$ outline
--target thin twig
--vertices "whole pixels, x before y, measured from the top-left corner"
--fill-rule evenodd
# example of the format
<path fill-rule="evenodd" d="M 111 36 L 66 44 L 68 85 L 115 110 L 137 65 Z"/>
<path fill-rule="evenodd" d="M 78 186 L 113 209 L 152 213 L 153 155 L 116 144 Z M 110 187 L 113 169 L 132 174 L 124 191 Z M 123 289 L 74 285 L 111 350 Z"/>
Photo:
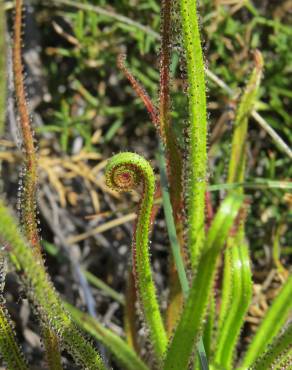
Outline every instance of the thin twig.
<path fill-rule="evenodd" d="M 132 221 L 136 219 L 136 215 L 135 213 L 131 213 L 116 219 L 112 220 L 108 222 L 98 226 L 83 233 L 69 238 L 66 241 L 67 244 L 73 244 L 86 239 L 91 236 L 94 236 L 95 234 L 104 232 L 115 227 L 123 224 L 127 222 Z"/>
<path fill-rule="evenodd" d="M 256 121 L 271 137 L 280 148 L 288 155 L 291 160 L 292 158 L 292 151 L 289 147 L 277 133 L 257 111 L 253 110 L 252 112 L 252 116 Z"/>

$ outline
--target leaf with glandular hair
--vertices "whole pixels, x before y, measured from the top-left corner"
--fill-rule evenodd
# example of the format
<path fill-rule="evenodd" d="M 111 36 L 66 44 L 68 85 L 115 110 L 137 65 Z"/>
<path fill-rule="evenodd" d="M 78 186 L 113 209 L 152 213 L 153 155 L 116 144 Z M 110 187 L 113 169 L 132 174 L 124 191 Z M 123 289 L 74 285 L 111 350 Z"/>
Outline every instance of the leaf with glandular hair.
<path fill-rule="evenodd" d="M 44 325 L 50 329 L 59 339 L 64 347 L 72 356 L 75 361 L 83 367 L 90 370 L 105 370 L 105 367 L 100 356 L 94 348 L 85 340 L 76 327 L 71 317 L 62 305 L 61 301 L 50 280 L 46 272 L 43 264 L 36 258 L 34 253 L 20 233 L 17 224 L 4 204 L 0 199 L 0 237 L 5 246 L 5 250 L 11 262 L 17 270 L 20 270 L 25 286 L 27 295 L 29 296 L 34 305 L 35 309 Z"/>
<path fill-rule="evenodd" d="M 151 342 L 157 358 L 158 362 L 161 362 L 165 352 L 167 343 L 167 337 L 159 307 L 156 293 L 156 289 L 154 284 L 151 271 L 149 249 L 149 232 L 151 212 L 153 204 L 153 199 L 155 184 L 155 179 L 153 171 L 149 163 L 142 157 L 134 153 L 125 152 L 116 155 L 111 158 L 108 163 L 105 172 L 107 185 L 111 188 L 118 191 L 129 191 L 135 188 L 141 183 L 142 185 L 142 193 L 134 235 L 132 248 L 133 272 L 140 302 L 144 318 L 149 330 Z"/>
<path fill-rule="evenodd" d="M 252 370 L 264 370 L 272 368 L 273 369 L 287 369 L 285 370 L 291 369 L 292 365 L 292 323 L 289 323 L 288 325 L 279 336 L 275 338 L 271 344 L 269 345 L 264 353 L 251 367 Z"/>
<path fill-rule="evenodd" d="M 110 351 L 116 358 L 119 363 L 124 369 L 131 370 L 149 370 L 145 363 L 141 360 L 131 347 L 119 336 L 110 330 L 106 328 L 99 322 L 94 318 L 87 314 L 79 310 L 68 303 L 64 303 L 65 306 L 71 314 L 74 320 L 80 328 L 84 330 L 99 341 L 106 347 L 110 350 Z"/>
<path fill-rule="evenodd" d="M 215 363 L 221 365 L 223 368 L 232 370 L 233 366 L 234 352 L 236 348 L 237 340 L 242 325 L 243 325 L 246 312 L 250 303 L 252 292 L 251 274 L 248 247 L 241 238 L 240 235 L 236 238 L 229 239 L 227 245 L 228 250 L 225 253 L 224 268 L 227 268 L 230 272 L 229 283 L 226 275 L 224 281 L 224 288 L 228 283 L 230 286 L 229 290 L 230 298 L 228 308 L 225 318 L 222 324 L 218 329 L 218 340 L 215 357 Z M 232 246 L 232 240 L 234 244 Z"/>
<path fill-rule="evenodd" d="M 37 161 L 36 150 L 34 141 L 32 124 L 26 98 L 24 78 L 24 69 L 22 60 L 23 6 L 23 0 L 15 0 L 15 6 L 14 29 L 13 56 L 12 61 L 17 111 L 19 115 L 22 135 L 23 139 L 24 155 L 24 169 L 23 192 L 21 202 L 21 220 L 26 238 L 29 242 L 35 256 L 42 265 L 43 263 L 40 241 L 37 224 L 36 205 L 37 179 Z M 47 363 L 50 369 L 55 370 L 62 370 L 61 357 L 59 347 L 58 338 L 51 332 L 49 328 L 43 327 L 41 329 L 44 342 Z"/>
<path fill-rule="evenodd" d="M 1 90 L 0 99 L 0 136 L 3 134 L 6 115 L 6 84 L 7 80 L 6 75 L 7 77 L 6 68 L 6 49 L 5 45 L 6 31 L 6 21 L 5 16 L 4 1 L 2 0 L 0 2 L 0 48 L 1 52 L 0 57 L 0 92 Z"/>
<path fill-rule="evenodd" d="M 179 0 L 181 19 L 183 43 L 187 73 L 187 81 L 188 87 L 187 92 L 189 103 L 189 121 L 188 134 L 189 140 L 187 148 L 187 159 L 185 165 L 187 173 L 185 178 L 186 186 L 187 224 L 188 248 L 190 255 L 192 267 L 195 268 L 204 244 L 205 232 L 204 226 L 205 222 L 205 203 L 206 181 L 207 157 L 207 121 L 206 100 L 205 77 L 203 57 L 199 28 L 197 12 L 197 0 Z"/>
<path fill-rule="evenodd" d="M 17 342 L 15 334 L 14 326 L 11 319 L 8 311 L 5 304 L 4 294 L 3 292 L 5 283 L 6 267 L 5 255 L 1 251 L 0 256 L 0 355 L 4 361 L 7 365 L 9 370 L 29 370 L 24 357 L 22 350 Z"/>
<path fill-rule="evenodd" d="M 244 227 L 245 219 L 245 211 L 239 217 L 238 224 L 235 233 L 228 238 L 224 259 L 223 283 L 222 292 L 221 307 L 219 317 L 217 341 L 214 359 L 215 363 L 226 369 L 232 369 L 237 342 L 244 319 L 250 303 L 252 295 L 252 286 L 250 262 L 248 247 L 245 237 Z M 245 175 L 246 149 L 248 122 L 249 117 L 255 104 L 262 74 L 263 63 L 260 51 L 255 51 L 255 67 L 252 72 L 239 104 L 236 114 L 232 144 L 231 155 L 229 166 L 228 183 L 243 183 Z M 230 191 L 237 194 L 243 194 L 243 188 L 239 187 Z"/>
<path fill-rule="evenodd" d="M 216 214 L 208 233 L 204 247 L 204 252 L 201 256 L 197 267 L 197 271 L 193 279 L 190 291 L 173 337 L 170 343 L 166 356 L 164 366 L 164 370 L 186 370 L 192 354 L 195 345 L 198 341 L 201 334 L 203 323 L 208 305 L 215 273 L 217 258 L 227 238 L 235 219 L 242 204 L 243 198 L 240 196 L 231 195 L 224 200 Z"/>
<path fill-rule="evenodd" d="M 255 66 L 244 90 L 236 113 L 234 125 L 235 129 L 233 134 L 232 143 L 231 158 L 229 164 L 228 183 L 239 182 L 243 182 L 244 178 L 246 155 L 246 143 L 248 124 L 248 120 L 255 105 L 262 76 L 263 68 L 263 59 L 261 54 L 257 49 L 254 54 L 255 62 Z"/>
<path fill-rule="evenodd" d="M 292 306 L 292 275 L 290 275 L 276 298 L 269 309 L 258 330 L 250 343 L 247 351 L 243 358 L 242 365 L 243 368 L 247 368 L 266 350 L 268 345 L 273 339 L 280 331 L 290 314 L 291 316 Z"/>

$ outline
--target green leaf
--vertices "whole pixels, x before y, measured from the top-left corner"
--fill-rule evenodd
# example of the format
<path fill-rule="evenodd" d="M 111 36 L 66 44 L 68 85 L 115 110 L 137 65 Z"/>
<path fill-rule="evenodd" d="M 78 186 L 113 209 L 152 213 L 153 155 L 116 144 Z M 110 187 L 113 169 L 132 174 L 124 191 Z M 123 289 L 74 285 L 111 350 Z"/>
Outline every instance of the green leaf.
<path fill-rule="evenodd" d="M 161 362 L 166 350 L 167 342 L 167 337 L 156 293 L 156 290 L 152 276 L 149 251 L 149 239 L 150 221 L 155 185 L 155 179 L 152 167 L 144 158 L 134 153 L 124 152 L 116 155 L 111 158 L 108 163 L 105 171 L 106 177 L 106 182 L 109 187 L 117 191 L 130 191 L 135 188 L 141 183 L 143 191 L 141 198 L 132 246 L 133 273 L 137 287 L 139 300 L 141 305 L 143 316 L 148 327 L 151 340 L 158 362 Z"/>
<path fill-rule="evenodd" d="M 226 198 L 221 205 L 209 230 L 204 248 L 204 252 L 201 257 L 194 277 L 192 283 L 188 298 L 171 342 L 165 359 L 164 370 L 184 370 L 188 368 L 188 364 L 190 360 L 194 346 L 198 342 L 203 324 L 208 304 L 216 267 L 217 258 L 225 242 L 231 227 L 235 219 L 242 204 L 243 198 L 239 196 L 231 196 Z"/>
<path fill-rule="evenodd" d="M 283 326 L 285 322 L 291 313 L 292 305 L 292 275 L 290 275 L 278 295 L 275 299 L 272 305 L 269 309 L 258 330 L 251 342 L 245 355 L 241 367 L 248 368 L 256 359 L 259 356 L 265 351 L 268 345 L 271 341 L 279 332 Z"/>
<path fill-rule="evenodd" d="M 197 13 L 197 1 L 193 0 L 179 0 L 183 37 L 183 45 L 185 53 L 188 89 L 189 111 L 189 125 L 188 129 L 189 143 L 187 148 L 188 156 L 186 165 L 187 173 L 186 185 L 187 185 L 186 195 L 187 199 L 188 229 L 188 247 L 191 259 L 193 269 L 196 265 L 204 243 L 205 233 L 204 225 L 205 215 L 205 202 L 206 180 L 207 158 L 207 124 L 206 101 L 205 74 L 204 70 L 203 55 L 200 37 Z"/>
<path fill-rule="evenodd" d="M 224 270 L 224 287 L 226 291 L 223 290 L 223 294 L 227 295 L 227 297 L 223 296 L 222 301 L 222 307 L 221 309 L 225 319 L 219 322 L 218 331 L 218 340 L 215 358 L 215 363 L 221 366 L 225 369 L 232 369 L 235 349 L 236 349 L 237 341 L 247 311 L 252 297 L 252 287 L 250 261 L 248 247 L 242 239 L 242 235 L 238 233 L 235 238 L 229 238 L 227 245 L 227 249 L 225 253 Z"/>
<path fill-rule="evenodd" d="M 244 228 L 245 218 L 244 213 L 239 221 L 239 225 L 235 235 L 229 237 L 227 243 L 227 247 L 224 258 L 224 269 L 221 308 L 219 316 L 218 335 L 215 356 L 215 363 L 226 369 L 232 369 L 234 356 L 238 337 L 247 311 L 252 297 L 252 286 L 250 262 L 248 246 L 245 240 L 245 233 Z M 232 142 L 231 157 L 229 164 L 228 182 L 243 182 L 245 175 L 246 147 L 249 116 L 255 104 L 256 99 L 262 73 L 262 68 L 263 64 L 261 54 L 256 50 L 255 57 L 256 65 L 250 77 L 241 99 L 236 113 L 235 126 Z M 231 191 L 238 194 L 243 194 L 243 188 L 240 187 Z"/>
<path fill-rule="evenodd" d="M 2 358 L 5 362 L 10 370 L 28 370 L 28 366 L 27 366 L 22 350 L 17 342 L 14 327 L 8 311 L 5 304 L 5 300 L 3 292 L 5 283 L 6 269 L 6 262 L 5 257 L 1 251 L 0 256 L 0 354 Z"/>
<path fill-rule="evenodd" d="M 252 365 L 252 370 L 264 370 L 273 368 L 274 369 L 291 369 L 292 357 L 292 323 L 289 323 L 280 336 L 276 337 L 273 341 L 268 347 L 264 354 Z"/>
<path fill-rule="evenodd" d="M 163 204 L 168 234 L 175 263 L 178 272 L 178 276 L 183 294 L 186 299 L 189 292 L 189 286 L 182 256 L 181 254 L 179 242 L 177 237 L 175 225 L 168 187 L 166 171 L 166 165 L 163 150 L 162 144 L 160 142 L 159 149 L 159 153 L 158 157 L 160 168 L 161 181 Z M 208 362 L 202 338 L 201 337 L 198 346 L 198 353 L 202 369 L 208 369 Z"/>
<path fill-rule="evenodd" d="M 71 314 L 74 320 L 80 328 L 84 330 L 99 341 L 105 345 L 116 358 L 120 364 L 124 368 L 128 370 L 148 370 L 148 368 L 128 344 L 119 336 L 103 326 L 95 319 L 89 315 L 79 310 L 68 303 L 64 303 L 65 306 Z"/>
<path fill-rule="evenodd" d="M 100 355 L 96 351 L 81 335 L 75 326 L 70 316 L 65 310 L 58 295 L 55 290 L 46 272 L 43 264 L 36 258 L 32 250 L 20 233 L 16 223 L 8 210 L 5 206 L 2 200 L 0 200 L 0 237 L 5 246 L 5 249 L 11 261 L 20 272 L 25 284 L 26 292 L 33 302 L 37 312 L 44 325 L 52 330 L 58 337 L 64 346 L 75 360 L 79 364 L 91 370 L 106 370 Z"/>

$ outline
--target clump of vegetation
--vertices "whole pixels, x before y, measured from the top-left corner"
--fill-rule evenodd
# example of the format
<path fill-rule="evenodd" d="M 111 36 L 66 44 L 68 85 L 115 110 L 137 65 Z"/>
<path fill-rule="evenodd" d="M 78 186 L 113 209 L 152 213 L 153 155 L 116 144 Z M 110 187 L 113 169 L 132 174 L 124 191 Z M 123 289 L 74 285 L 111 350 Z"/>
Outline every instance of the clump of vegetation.
<path fill-rule="evenodd" d="M 144 87 L 135 76 L 135 72 L 126 66 L 126 55 L 119 53 L 117 66 L 147 110 L 157 134 L 158 149 L 157 158 L 161 180 L 157 181 L 152 166 L 144 157 L 133 152 L 121 152 L 106 161 L 105 181 L 110 191 L 128 192 L 138 190 L 139 198 L 131 249 L 132 255 L 132 267 L 129 273 L 126 299 L 87 272 L 87 279 L 125 306 L 125 338 L 104 326 L 95 316 L 94 309 L 90 316 L 60 298 L 45 267 L 38 225 L 37 204 L 38 161 L 37 150 L 25 94 L 24 71 L 22 56 L 22 0 L 15 0 L 13 56 L 12 60 L 16 102 L 23 142 L 23 170 L 20 221 L 16 221 L 4 201 L 0 201 L 0 241 L 2 246 L 0 263 L 0 352 L 9 369 L 29 369 L 26 356 L 18 342 L 17 335 L 6 306 L 4 288 L 7 260 L 18 274 L 40 325 L 48 369 L 63 369 L 63 351 L 67 352 L 78 367 L 86 369 L 106 369 L 108 365 L 104 347 L 112 354 L 121 368 L 133 370 L 141 369 L 186 370 L 191 366 L 195 369 L 289 369 L 292 361 L 291 345 L 292 337 L 290 321 L 292 285 L 291 277 L 279 261 L 279 230 L 274 246 L 274 259 L 284 282 L 247 346 L 242 344 L 242 333 L 253 293 L 251 260 L 248 242 L 249 237 L 248 210 L 250 201 L 245 192 L 249 186 L 290 187 L 286 182 L 246 182 L 246 173 L 249 161 L 247 147 L 250 116 L 256 117 L 285 154 L 291 157 L 291 152 L 285 143 L 256 111 L 265 62 L 263 55 L 257 48 L 253 49 L 253 66 L 235 106 L 231 148 L 228 157 L 227 183 L 210 186 L 208 182 L 208 130 L 206 74 L 230 92 L 230 88 L 208 70 L 204 63 L 196 0 L 163 0 L 161 6 L 161 47 L 159 59 L 159 97 L 157 105 L 145 90 L 153 85 L 144 77 Z M 98 30 L 99 20 L 95 13 L 116 20 L 118 28 L 132 27 L 137 31 L 136 39 L 141 31 L 153 40 L 159 38 L 155 32 L 139 23 L 107 10 L 84 3 L 78 3 L 79 13 L 74 16 L 76 38 L 72 38 L 63 30 L 55 26 L 56 30 L 74 45 L 73 50 L 59 49 L 63 56 L 79 59 L 77 74 L 92 65 L 102 68 L 104 63 L 87 38 L 88 26 Z M 158 209 L 162 203 L 170 245 L 168 275 L 169 296 L 167 306 L 162 309 L 152 271 L 150 239 Z M 67 101 L 63 99 L 60 111 L 55 114 L 58 124 L 45 126 L 38 131 L 56 131 L 61 133 L 60 147 L 64 153 L 70 153 L 70 141 L 77 132 L 82 138 L 88 154 L 83 154 L 87 160 L 97 159 L 100 154 L 93 151 L 93 127 L 83 128 L 80 116 L 72 120 Z M 104 108 L 104 102 L 97 102 L 77 78 L 71 81 L 72 86 L 95 110 Z M 88 183 L 97 181 L 83 165 L 76 168 L 79 158 L 63 164 L 84 178 Z M 43 164 L 63 203 L 67 202 L 61 182 L 51 169 L 47 161 Z M 145 328 L 143 335 L 153 356 L 147 358 L 139 341 L 139 320 Z M 117 120 L 105 134 L 105 142 L 110 141 L 119 128 L 122 121 Z M 211 191 L 218 189 L 224 194 L 215 212 Z M 177 83 L 177 64 L 182 65 L 184 89 L 182 94 Z M 83 336 L 80 329 L 88 333 L 100 343 L 98 348 Z M 259 21 L 256 9 L 247 1 L 243 5 Z M 145 52 L 150 41 L 144 38 L 139 47 Z M 48 253 L 55 253 L 54 245 L 45 243 Z M 62 0 L 57 3 L 74 7 L 72 1 Z M 128 108 L 113 110 L 121 117 Z M 218 136 L 223 136 L 219 126 L 219 134 L 211 139 L 218 145 Z M 91 192 L 93 202 L 98 209 L 95 193 Z M 2 75 L 6 75 L 4 63 L 0 63 Z M 185 112 L 176 106 L 182 103 L 187 107 Z M 283 117 L 283 106 L 278 106 L 278 114 Z M 85 20 L 83 10 L 90 13 L 89 20 Z M 212 146 L 209 151 L 209 158 L 215 157 Z M 90 53 L 87 63 L 83 53 Z M 88 111 L 82 118 L 89 120 Z M 4 104 L 0 108 L 3 117 Z M 149 2 L 156 11 L 155 3 Z"/>

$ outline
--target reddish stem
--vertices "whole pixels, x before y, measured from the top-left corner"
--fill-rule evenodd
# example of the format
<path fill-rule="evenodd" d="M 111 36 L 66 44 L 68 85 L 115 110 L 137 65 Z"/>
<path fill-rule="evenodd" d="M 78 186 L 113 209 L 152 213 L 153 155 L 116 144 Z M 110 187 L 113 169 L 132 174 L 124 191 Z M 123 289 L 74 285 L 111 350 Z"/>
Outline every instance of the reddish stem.
<path fill-rule="evenodd" d="M 35 196 L 37 188 L 37 168 L 36 151 L 34 145 L 33 135 L 31 127 L 30 117 L 25 95 L 22 58 L 22 12 L 23 0 L 16 0 L 15 7 L 14 36 L 13 59 L 14 82 L 15 86 L 15 92 L 23 139 L 23 143 L 25 152 L 25 169 L 24 188 L 23 201 L 22 218 L 27 238 L 37 254 L 41 255 L 41 250 L 40 246 L 35 213 Z"/>
<path fill-rule="evenodd" d="M 142 86 L 137 80 L 126 66 L 125 64 L 126 56 L 125 54 L 120 54 L 118 57 L 117 61 L 117 65 L 119 69 L 123 72 L 125 76 L 131 84 L 134 90 L 143 102 L 150 116 L 151 120 L 157 129 L 159 125 L 159 123 L 158 112 L 151 99 L 148 94 Z"/>

